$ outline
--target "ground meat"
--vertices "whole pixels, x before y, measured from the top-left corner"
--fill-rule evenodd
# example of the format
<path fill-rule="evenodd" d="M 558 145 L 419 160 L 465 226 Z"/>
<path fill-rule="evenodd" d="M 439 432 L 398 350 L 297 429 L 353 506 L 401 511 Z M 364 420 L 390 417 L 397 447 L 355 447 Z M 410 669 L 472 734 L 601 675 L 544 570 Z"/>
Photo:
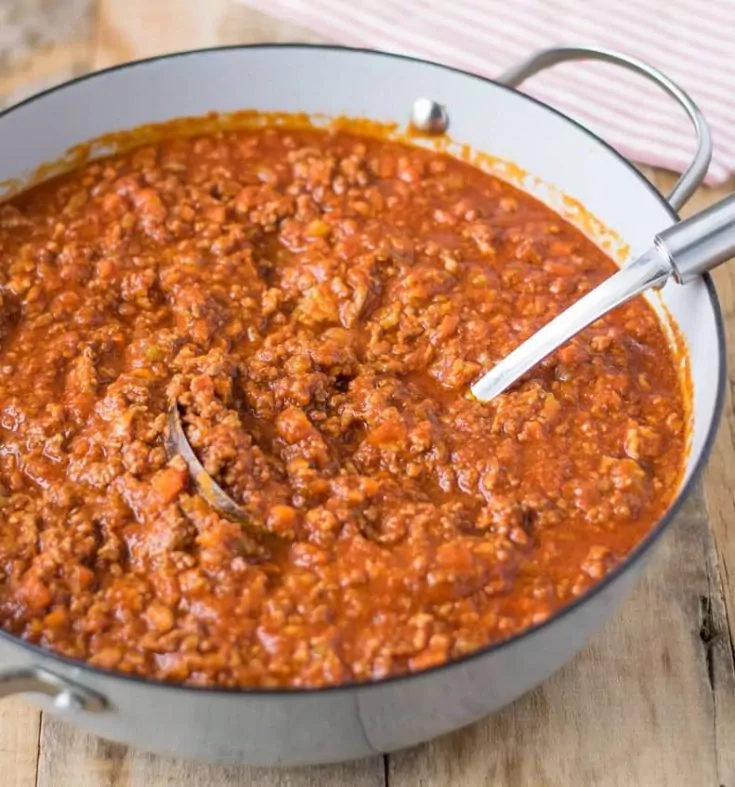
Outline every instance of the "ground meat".
<path fill-rule="evenodd" d="M 653 311 L 639 299 L 594 324 L 495 401 L 482 405 L 467 394 L 470 382 L 557 313 L 614 271 L 614 264 L 581 234 L 538 202 L 479 170 L 431 151 L 340 133 L 265 128 L 170 139 L 94 163 L 31 190 L 0 209 L 0 625 L 13 634 L 93 665 L 168 681 L 221 686 L 320 686 L 421 670 L 514 635 L 578 596 L 618 564 L 667 508 L 680 479 L 686 442 L 686 412 L 674 361 Z M 183 460 L 166 456 L 166 411 L 176 402 L 191 446 L 208 472 L 246 513 L 246 523 L 229 521 L 197 494 Z"/>

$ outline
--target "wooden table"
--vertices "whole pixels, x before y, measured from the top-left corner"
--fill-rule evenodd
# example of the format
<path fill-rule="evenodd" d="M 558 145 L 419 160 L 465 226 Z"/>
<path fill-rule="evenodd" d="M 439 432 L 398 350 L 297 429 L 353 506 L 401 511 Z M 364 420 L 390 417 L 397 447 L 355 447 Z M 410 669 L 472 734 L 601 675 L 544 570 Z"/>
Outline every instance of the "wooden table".
<path fill-rule="evenodd" d="M 735 787 L 735 676 L 732 632 L 729 621 L 735 607 L 735 580 L 729 570 L 735 559 L 735 503 L 735 415 L 729 386 L 725 416 L 704 480 L 661 543 L 639 587 L 592 645 L 540 688 L 484 722 L 409 751 L 346 765 L 285 771 L 201 765 L 153 756 L 93 737 L 37 711 L 20 698 L 0 703 L 0 784 L 4 787 L 118 787 L 254 785 L 261 787 L 342 787 L 434 787 L 595 785 L 706 787 Z M 127 60 L 193 47 L 260 41 L 320 41 L 318 36 L 259 14 L 229 0 L 0 0 L 0 101 L 8 104 L 47 86 L 85 72 Z M 735 369 L 735 266 L 718 269 L 716 279 L 727 322 L 730 370 Z M 728 191 L 701 189 L 684 212 L 695 211 Z M 662 190 L 674 180 L 670 173 L 648 172 Z"/>

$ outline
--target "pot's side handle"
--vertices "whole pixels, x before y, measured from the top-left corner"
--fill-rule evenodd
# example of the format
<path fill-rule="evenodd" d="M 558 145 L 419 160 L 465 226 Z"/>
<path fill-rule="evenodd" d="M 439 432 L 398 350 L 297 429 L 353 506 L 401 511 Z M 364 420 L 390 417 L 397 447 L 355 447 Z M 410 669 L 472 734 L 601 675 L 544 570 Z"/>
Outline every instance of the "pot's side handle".
<path fill-rule="evenodd" d="M 643 75 L 656 84 L 679 102 L 688 115 L 694 127 L 697 140 L 697 146 L 692 162 L 666 198 L 674 210 L 678 211 L 704 179 L 711 159 L 712 151 L 712 140 L 709 125 L 696 104 L 686 92 L 659 70 L 638 59 L 615 51 L 602 48 L 585 46 L 564 46 L 538 51 L 525 60 L 501 74 L 496 80 L 511 87 L 517 87 L 528 78 L 539 72 L 562 62 L 581 60 L 600 60 L 620 66 Z"/>
<path fill-rule="evenodd" d="M 102 696 L 80 685 L 40 668 L 21 668 L 4 671 L 0 671 L 0 698 L 22 693 L 39 693 L 52 698 L 54 707 L 57 711 L 69 713 L 78 711 L 97 712 L 103 711 L 107 707 L 107 703 Z"/>

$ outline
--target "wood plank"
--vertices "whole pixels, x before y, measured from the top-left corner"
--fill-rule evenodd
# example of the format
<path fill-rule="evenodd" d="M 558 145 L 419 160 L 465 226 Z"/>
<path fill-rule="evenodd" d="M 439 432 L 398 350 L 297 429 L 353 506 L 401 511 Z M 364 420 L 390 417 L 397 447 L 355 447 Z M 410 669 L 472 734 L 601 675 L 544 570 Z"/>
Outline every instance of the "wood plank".
<path fill-rule="evenodd" d="M 341 765 L 294 769 L 269 769 L 240 766 L 220 766 L 162 757 L 134 750 L 85 733 L 63 722 L 44 715 L 41 751 L 37 787 L 162 787 L 167 784 L 173 787 L 345 787 L 385 787 L 382 757 Z"/>
<path fill-rule="evenodd" d="M 703 475 L 703 485 L 710 527 L 716 552 L 715 581 L 720 583 L 725 605 L 725 622 L 711 633 L 722 644 L 729 640 L 731 652 L 733 648 L 733 622 L 735 618 L 735 577 L 729 568 L 735 565 L 735 537 L 731 525 L 735 520 L 735 499 L 732 491 L 735 486 L 735 410 L 733 398 L 733 383 L 735 379 L 735 269 L 734 260 L 716 269 L 713 276 L 723 312 L 726 338 L 726 353 L 728 376 L 722 420 L 708 464 Z M 722 762 L 722 769 L 731 772 L 735 769 L 735 749 L 725 742 L 723 724 L 730 728 L 732 707 L 715 691 L 718 744 L 718 756 Z M 735 178 L 726 185 L 715 189 L 699 188 L 681 211 L 685 217 L 698 212 L 714 202 L 735 191 Z M 666 192 L 671 188 L 678 176 L 658 171 L 650 177 L 661 191 Z"/>
<path fill-rule="evenodd" d="M 5 787 L 32 787 L 36 782 L 41 714 L 22 698 L 9 698 L 0 702 L 0 775 L 0 783 Z"/>
<path fill-rule="evenodd" d="M 714 535 L 717 552 L 719 573 L 724 590 L 728 627 L 720 633 L 723 638 L 727 635 L 733 643 L 733 623 L 735 616 L 735 535 L 732 528 L 735 521 L 735 499 L 733 493 L 735 486 L 735 410 L 733 400 L 733 387 L 735 383 L 735 272 L 732 261 L 716 271 L 714 278 L 723 309 L 725 323 L 728 377 L 722 421 L 703 480 L 705 490 L 710 523 Z M 730 768 L 734 768 L 735 751 L 730 740 L 731 746 L 722 746 L 722 756 L 728 756 Z"/>
<path fill-rule="evenodd" d="M 154 3 L 147 0 L 100 0 L 97 42 L 94 60 L 94 68 L 106 67 L 125 61 L 158 55 L 164 53 L 211 46 L 241 43 L 288 42 L 321 43 L 326 39 L 302 27 L 274 19 L 231 0 L 158 0 Z"/>
<path fill-rule="evenodd" d="M 715 270 L 713 276 L 722 307 L 725 326 L 728 381 L 726 389 L 722 420 L 703 479 L 706 502 L 716 553 L 717 582 L 721 583 L 725 606 L 726 620 L 713 633 L 722 644 L 729 640 L 731 655 L 733 651 L 733 622 L 735 618 L 735 536 L 732 525 L 735 521 L 735 499 L 733 492 L 735 485 L 735 411 L 732 388 L 735 383 L 735 269 L 735 259 Z M 732 745 L 732 738 L 724 737 L 732 734 L 732 716 L 735 712 L 730 703 L 723 700 L 719 693 L 715 692 L 718 745 L 717 749 L 722 771 L 735 772 L 735 750 Z M 699 189 L 682 211 L 685 216 L 695 213 L 726 194 L 735 192 L 735 181 L 720 189 Z M 657 182 L 668 187 L 675 178 L 671 175 L 658 174 Z"/>
<path fill-rule="evenodd" d="M 0 107 L 14 103 L 27 96 L 90 70 L 92 37 L 94 28 L 95 0 L 49 0 L 28 2 L 24 0 L 5 0 L 2 11 L 9 23 L 0 26 Z"/>

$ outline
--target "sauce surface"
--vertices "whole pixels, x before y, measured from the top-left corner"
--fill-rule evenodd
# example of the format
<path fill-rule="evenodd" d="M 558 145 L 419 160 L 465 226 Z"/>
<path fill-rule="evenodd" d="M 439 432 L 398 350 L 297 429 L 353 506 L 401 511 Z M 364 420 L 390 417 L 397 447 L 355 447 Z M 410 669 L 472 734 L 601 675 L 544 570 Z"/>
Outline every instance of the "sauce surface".
<path fill-rule="evenodd" d="M 514 635 L 582 594 L 624 558 L 666 510 L 680 481 L 686 445 L 686 414 L 676 363 L 652 308 L 639 298 L 590 327 L 492 404 L 472 401 L 468 385 L 531 333 L 616 270 L 613 262 L 582 234 L 540 203 L 479 169 L 431 151 L 339 132 L 260 128 L 171 139 L 91 164 L 32 189 L 0 208 L 0 625 L 17 636 L 100 667 L 168 681 L 221 686 L 304 687 L 372 680 L 434 666 Z M 168 459 L 164 446 L 166 411 L 177 401 L 189 440 L 210 475 L 247 511 L 250 526 L 228 521 L 197 495 L 181 458 Z"/>

